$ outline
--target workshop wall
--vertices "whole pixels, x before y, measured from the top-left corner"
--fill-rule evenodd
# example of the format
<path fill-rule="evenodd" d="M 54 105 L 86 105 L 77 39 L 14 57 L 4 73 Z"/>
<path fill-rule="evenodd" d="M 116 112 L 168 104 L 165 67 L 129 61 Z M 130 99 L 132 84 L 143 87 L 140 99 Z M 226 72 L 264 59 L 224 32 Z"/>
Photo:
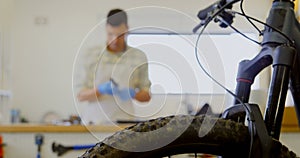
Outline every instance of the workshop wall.
<path fill-rule="evenodd" d="M 10 54 L 11 62 L 11 83 L 9 83 L 13 93 L 13 102 L 11 107 L 21 109 L 21 114 L 33 122 L 39 122 L 46 112 L 53 111 L 65 118 L 72 114 L 78 114 L 77 110 L 83 109 L 85 107 L 78 107 L 74 105 L 72 78 L 73 65 L 79 48 L 81 43 L 88 33 L 104 19 L 107 13 L 112 8 L 119 7 L 129 11 L 129 21 L 131 28 L 138 28 L 142 26 L 152 26 L 166 28 L 179 33 L 190 33 L 197 21 L 196 16 L 199 10 L 210 4 L 211 1 L 175 0 L 167 0 L 163 1 L 157 0 L 148 1 L 144 0 L 137 1 L 133 0 L 115 0 L 107 1 L 91 0 L 87 1 L 77 0 L 15 0 L 7 2 L 11 4 L 12 21 L 9 22 L 12 27 L 9 31 L 10 35 L 6 40 L 10 42 L 6 44 L 9 48 L 6 52 Z M 255 17 L 264 20 L 271 2 L 268 0 L 250 0 L 245 2 L 245 8 L 246 12 Z M 254 30 L 247 22 L 235 19 L 235 25 L 247 32 L 254 32 Z M 95 38 L 86 47 L 96 45 L 104 40 L 99 31 L 99 38 Z M 213 33 L 220 33 L 221 31 L 217 26 L 213 26 L 208 29 Z M 225 32 L 231 32 L 228 28 Z M 222 104 L 222 99 L 218 101 Z M 150 29 L 147 33 L 151 33 Z"/>

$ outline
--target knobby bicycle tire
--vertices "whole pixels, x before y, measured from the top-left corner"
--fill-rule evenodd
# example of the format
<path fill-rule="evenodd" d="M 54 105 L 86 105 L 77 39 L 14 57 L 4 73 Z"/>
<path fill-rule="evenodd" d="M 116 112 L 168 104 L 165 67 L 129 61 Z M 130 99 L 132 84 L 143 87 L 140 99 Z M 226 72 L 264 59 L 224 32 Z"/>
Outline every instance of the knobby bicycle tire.
<path fill-rule="evenodd" d="M 118 132 L 101 142 L 97 143 L 94 147 L 87 150 L 80 158 L 147 158 L 160 157 L 186 153 L 204 153 L 216 155 L 220 155 L 224 157 L 247 157 L 249 150 L 249 146 L 250 138 L 248 129 L 245 125 L 230 120 L 226 120 L 203 115 L 199 116 L 182 115 L 178 116 L 170 116 L 142 122 Z M 276 140 L 275 147 L 272 151 L 274 158 L 293 158 L 297 156 Z M 151 147 L 159 146 L 163 141 L 170 141 L 170 137 L 175 137 L 171 142 L 161 147 L 151 149 Z M 157 131 L 160 129 L 164 129 L 152 135 L 142 136 L 138 134 Z M 199 137 L 199 130 L 208 132 L 204 135 Z M 149 147 L 149 150 L 142 150 Z M 211 124 L 214 126 L 206 126 Z"/>

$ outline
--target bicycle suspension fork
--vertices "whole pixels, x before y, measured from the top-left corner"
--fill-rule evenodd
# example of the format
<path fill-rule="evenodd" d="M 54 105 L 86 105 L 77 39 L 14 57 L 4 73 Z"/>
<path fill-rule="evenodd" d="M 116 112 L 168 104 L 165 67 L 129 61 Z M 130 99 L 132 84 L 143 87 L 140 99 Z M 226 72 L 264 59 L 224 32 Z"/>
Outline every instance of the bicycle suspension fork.
<path fill-rule="evenodd" d="M 281 45 L 276 47 L 269 45 L 265 45 L 259 54 L 254 59 L 250 60 L 245 60 L 240 62 L 238 71 L 236 91 L 235 92 L 238 98 L 244 103 L 248 103 L 252 84 L 255 78 L 259 72 L 268 66 L 272 63 L 273 67 L 273 73 L 270 85 L 268 99 L 265 114 L 265 123 L 268 131 L 270 135 L 274 138 L 279 139 L 280 132 L 283 113 L 284 112 L 285 102 L 288 86 L 291 69 L 293 65 L 296 53 L 294 48 Z M 241 102 L 235 98 L 235 104 L 239 104 Z"/>
<path fill-rule="evenodd" d="M 269 90 L 269 94 L 265 114 L 265 123 L 268 131 L 271 136 L 276 139 L 279 139 L 281 127 L 282 119 L 284 111 L 285 103 L 288 87 L 291 69 L 293 66 L 296 53 L 295 49 L 291 47 L 284 46 L 280 46 L 275 49 L 273 59 L 273 73 L 271 81 Z"/>
<path fill-rule="evenodd" d="M 244 60 L 239 63 L 239 66 L 236 80 L 237 80 L 236 90 L 235 93 L 240 100 L 244 103 L 248 103 L 251 89 L 251 86 L 254 81 L 254 80 L 258 73 L 268 66 L 272 63 L 272 59 L 270 55 L 265 52 L 269 52 L 269 47 L 265 47 L 267 48 L 263 48 L 261 52 L 254 59 L 250 60 Z M 240 101 L 239 100 L 235 99 L 234 103 L 239 105 Z"/>
<path fill-rule="evenodd" d="M 292 87 L 297 88 L 298 80 L 293 77 L 297 71 L 294 66 L 295 60 L 297 56 L 296 50 L 294 49 L 295 45 L 299 52 L 299 32 L 300 28 L 294 12 L 294 6 L 293 2 L 289 1 L 274 1 L 266 22 L 271 26 L 280 30 L 282 34 L 286 35 L 286 38 L 278 32 L 269 27 L 265 27 L 264 36 L 262 44 L 272 43 L 276 45 L 273 55 L 273 74 L 269 89 L 269 93 L 265 115 L 265 123 L 268 131 L 271 136 L 276 139 L 279 139 L 281 127 L 282 119 L 284 111 L 286 96 L 288 88 L 289 80 L 291 78 Z M 297 90 L 292 94 L 298 94 Z M 294 39 L 297 39 L 294 44 Z M 293 47 L 289 46 L 293 44 Z"/>
<path fill-rule="evenodd" d="M 236 81 L 237 81 L 235 94 L 237 97 L 234 102 L 235 105 L 225 110 L 221 117 L 229 119 L 239 122 L 244 122 L 245 120 L 246 113 L 244 107 L 240 105 L 240 101 L 244 103 L 248 103 L 251 89 L 251 86 L 257 74 L 272 63 L 272 58 L 271 53 L 272 55 L 273 48 L 268 46 L 264 46 L 258 55 L 251 60 L 244 60 L 239 63 L 238 71 Z"/>

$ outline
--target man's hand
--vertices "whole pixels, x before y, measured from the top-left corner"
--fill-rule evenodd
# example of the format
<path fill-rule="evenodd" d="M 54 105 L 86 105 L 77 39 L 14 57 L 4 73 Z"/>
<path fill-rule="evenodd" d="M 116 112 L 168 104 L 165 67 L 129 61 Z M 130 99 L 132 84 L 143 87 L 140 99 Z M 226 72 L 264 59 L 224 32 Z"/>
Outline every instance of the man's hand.
<path fill-rule="evenodd" d="M 118 95 L 121 100 L 126 101 L 133 98 L 137 100 L 138 101 L 143 102 L 147 102 L 151 99 L 150 95 L 148 91 L 142 90 L 138 92 L 135 92 L 135 90 L 131 88 L 125 88 L 123 89 L 118 91 L 117 95 Z"/>
<path fill-rule="evenodd" d="M 136 93 L 134 89 L 130 88 L 125 88 L 123 89 L 118 91 L 118 95 L 119 97 L 122 101 L 126 101 L 130 99 L 135 98 Z"/>
<path fill-rule="evenodd" d="M 117 88 L 112 82 L 113 81 L 109 81 L 104 83 L 103 83 L 99 85 L 98 84 L 97 90 L 101 93 L 99 94 L 113 95 L 114 92 L 116 92 Z"/>
<path fill-rule="evenodd" d="M 87 101 L 92 102 L 97 100 L 100 95 L 100 94 L 97 89 L 83 89 L 85 90 L 81 90 L 77 96 L 78 100 L 81 101 Z"/>
<path fill-rule="evenodd" d="M 112 83 L 111 82 L 107 82 L 100 85 L 99 85 L 97 89 L 85 89 L 81 91 L 80 92 L 77 97 L 79 101 L 88 101 L 90 102 L 97 101 L 98 98 L 102 95 L 113 95 L 113 92 L 115 92 L 118 97 L 120 97 L 121 100 L 126 101 L 132 98 L 136 99 L 137 101 L 144 102 L 148 102 L 151 98 L 151 97 L 148 91 L 142 90 L 136 93 L 133 88 L 125 88 L 121 90 L 118 90 L 117 87 L 113 87 Z"/>
<path fill-rule="evenodd" d="M 137 92 L 135 96 L 135 99 L 138 101 L 142 102 L 146 102 L 150 101 L 151 97 L 148 91 L 142 90 L 138 92 Z"/>

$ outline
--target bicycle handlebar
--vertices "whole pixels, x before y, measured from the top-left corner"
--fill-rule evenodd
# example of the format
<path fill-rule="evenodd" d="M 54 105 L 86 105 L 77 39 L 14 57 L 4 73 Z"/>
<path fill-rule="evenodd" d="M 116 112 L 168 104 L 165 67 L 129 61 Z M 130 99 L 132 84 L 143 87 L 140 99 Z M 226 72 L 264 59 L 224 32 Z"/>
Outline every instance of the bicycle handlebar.
<path fill-rule="evenodd" d="M 193 30 L 194 33 L 197 32 L 198 29 L 205 24 L 206 24 L 207 20 L 211 20 L 213 14 L 221 9 L 231 9 L 233 4 L 241 0 L 220 0 L 212 4 L 204 9 L 200 10 L 197 15 L 197 17 L 201 20 L 200 24 L 197 25 Z M 220 13 L 220 16 L 225 19 L 231 24 L 232 23 L 233 15 L 232 18 L 229 14 L 224 11 L 221 11 L 224 13 Z M 227 25 L 221 24 L 219 25 L 222 27 L 227 27 Z M 227 6 L 224 8 L 222 7 Z"/>

